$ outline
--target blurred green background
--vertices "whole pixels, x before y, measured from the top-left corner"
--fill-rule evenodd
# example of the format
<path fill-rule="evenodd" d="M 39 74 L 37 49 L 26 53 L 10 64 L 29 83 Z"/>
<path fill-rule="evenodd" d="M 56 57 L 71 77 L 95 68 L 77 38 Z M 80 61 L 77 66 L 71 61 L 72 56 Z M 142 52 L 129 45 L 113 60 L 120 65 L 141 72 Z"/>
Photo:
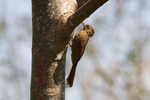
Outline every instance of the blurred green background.
<path fill-rule="evenodd" d="M 85 52 L 83 56 L 78 65 L 74 85 L 71 89 L 67 88 L 66 91 L 66 100 L 150 100 L 150 37 L 150 0 L 110 0 L 100 8 L 93 14 L 87 19 L 83 22 L 89 24 L 93 26 L 95 30 L 95 34 L 90 40 L 88 44 Z M 0 100 L 29 100 L 30 98 L 31 62 L 32 33 L 31 6 L 31 0 L 1 0 L 0 3 L 1 8 L 0 11 Z M 68 48 L 67 58 L 66 63 L 66 78 L 69 73 L 71 66 L 71 55 L 70 48 Z M 76 31 L 77 32 L 83 28 L 80 24 Z"/>

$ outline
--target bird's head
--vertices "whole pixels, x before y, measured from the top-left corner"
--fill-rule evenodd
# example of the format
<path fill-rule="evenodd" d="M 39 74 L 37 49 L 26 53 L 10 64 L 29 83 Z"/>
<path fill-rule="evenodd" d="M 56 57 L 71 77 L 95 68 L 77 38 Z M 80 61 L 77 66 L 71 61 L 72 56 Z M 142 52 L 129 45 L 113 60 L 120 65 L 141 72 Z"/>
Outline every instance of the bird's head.
<path fill-rule="evenodd" d="M 83 31 L 84 30 L 86 30 L 87 33 L 89 37 L 92 37 L 94 34 L 94 29 L 92 28 L 93 27 L 87 24 L 85 26 L 84 23 L 82 23 L 84 27 Z"/>

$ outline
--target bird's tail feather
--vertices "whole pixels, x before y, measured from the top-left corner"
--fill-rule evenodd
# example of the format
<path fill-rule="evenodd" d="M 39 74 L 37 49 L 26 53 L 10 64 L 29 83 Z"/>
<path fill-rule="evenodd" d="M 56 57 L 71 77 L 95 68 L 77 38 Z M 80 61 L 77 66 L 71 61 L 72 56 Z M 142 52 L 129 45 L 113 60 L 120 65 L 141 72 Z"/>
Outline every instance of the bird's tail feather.
<path fill-rule="evenodd" d="M 73 85 L 73 83 L 75 75 L 76 69 L 76 65 L 73 65 L 71 69 L 70 73 L 67 79 L 66 80 L 66 87 L 72 87 Z"/>

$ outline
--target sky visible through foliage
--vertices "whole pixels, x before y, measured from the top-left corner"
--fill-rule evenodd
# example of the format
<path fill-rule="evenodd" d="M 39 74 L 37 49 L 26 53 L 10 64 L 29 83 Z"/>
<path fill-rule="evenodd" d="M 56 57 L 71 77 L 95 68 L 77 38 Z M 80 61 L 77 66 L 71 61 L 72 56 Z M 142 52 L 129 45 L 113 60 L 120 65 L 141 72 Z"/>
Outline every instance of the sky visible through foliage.
<path fill-rule="evenodd" d="M 78 65 L 74 85 L 71 89 L 66 89 L 66 100 L 150 100 L 150 53 L 149 55 L 150 49 L 150 0 L 109 0 L 106 4 L 97 10 L 97 11 L 84 21 L 85 23 L 89 24 L 94 27 L 95 31 L 94 36 L 90 40 L 85 51 L 84 55 Z M 31 61 L 32 34 L 31 5 L 31 0 L 1 0 L 0 3 L 1 8 L 0 11 L 0 100 L 29 100 L 30 93 Z M 66 78 L 69 73 L 71 65 L 71 55 L 70 48 L 68 48 L 67 58 L 66 63 Z M 77 32 L 83 28 L 80 24 L 76 31 Z"/>

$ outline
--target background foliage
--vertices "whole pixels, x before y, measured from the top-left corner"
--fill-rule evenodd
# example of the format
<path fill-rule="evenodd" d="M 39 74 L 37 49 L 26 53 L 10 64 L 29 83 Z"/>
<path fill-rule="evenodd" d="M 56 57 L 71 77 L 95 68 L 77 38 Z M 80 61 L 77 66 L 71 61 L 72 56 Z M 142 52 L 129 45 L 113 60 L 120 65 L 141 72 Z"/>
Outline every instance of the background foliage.
<path fill-rule="evenodd" d="M 149 56 L 150 48 L 150 20 L 150 0 L 111 0 L 104 5 L 104 6 L 100 8 L 93 14 L 89 18 L 84 21 L 93 26 L 95 30 L 95 35 L 90 40 L 85 53 L 78 65 L 74 86 L 70 89 L 66 89 L 66 100 L 132 100 L 150 100 L 150 62 L 149 63 L 150 55 Z M 1 0 L 0 3 L 1 7 L 0 12 L 0 91 L 0 100 L 29 100 L 30 83 L 31 67 L 31 44 L 32 40 L 31 9 L 31 0 L 15 0 L 11 1 Z M 70 54 L 71 56 L 70 48 L 68 48 L 68 51 L 66 63 L 66 68 L 67 76 L 70 70 L 71 65 Z M 76 31 L 77 32 L 82 28 L 81 24 Z"/>

